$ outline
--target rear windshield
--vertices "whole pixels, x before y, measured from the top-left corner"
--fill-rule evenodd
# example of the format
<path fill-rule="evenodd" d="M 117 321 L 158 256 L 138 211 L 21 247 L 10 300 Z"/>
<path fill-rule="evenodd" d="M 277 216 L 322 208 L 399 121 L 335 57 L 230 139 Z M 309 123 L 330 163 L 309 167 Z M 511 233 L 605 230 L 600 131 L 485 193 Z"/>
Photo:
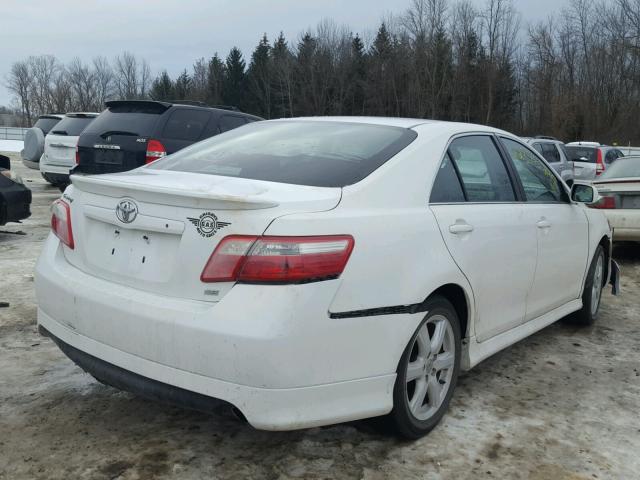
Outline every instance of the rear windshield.
<path fill-rule="evenodd" d="M 574 146 L 566 146 L 566 152 L 568 156 L 568 161 L 579 161 L 591 163 L 596 163 L 596 148 L 592 147 Z"/>
<path fill-rule="evenodd" d="M 217 175 L 301 185 L 324 187 L 341 187 L 355 183 L 363 179 L 412 142 L 417 136 L 416 132 L 403 128 L 342 122 L 306 121 L 279 121 L 275 122 L 255 122 L 201 142 L 153 163 L 147 168 Z"/>
<path fill-rule="evenodd" d="M 59 122 L 60 122 L 60 119 L 56 118 L 39 118 L 34 125 L 34 129 L 36 127 L 41 129 L 45 135 Z"/>
<path fill-rule="evenodd" d="M 89 126 L 85 131 L 95 133 L 99 135 L 110 134 L 122 134 L 143 137 L 152 135 L 157 121 L 165 109 L 159 110 L 145 109 L 135 106 L 120 105 L 116 107 L 111 107 L 101 113 Z"/>
<path fill-rule="evenodd" d="M 640 157 L 627 158 L 621 157 L 609 166 L 605 172 L 598 179 L 627 178 L 636 178 L 640 177 Z"/>
<path fill-rule="evenodd" d="M 60 135 L 77 136 L 93 121 L 95 117 L 65 117 L 58 123 L 55 126 L 50 132 L 55 135 Z"/>

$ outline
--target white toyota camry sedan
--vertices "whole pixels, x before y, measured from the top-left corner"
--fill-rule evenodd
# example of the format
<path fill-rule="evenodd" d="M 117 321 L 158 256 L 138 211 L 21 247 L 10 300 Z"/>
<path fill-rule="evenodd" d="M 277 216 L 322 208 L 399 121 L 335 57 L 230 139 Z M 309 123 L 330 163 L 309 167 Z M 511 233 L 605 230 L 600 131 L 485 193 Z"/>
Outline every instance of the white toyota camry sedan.
<path fill-rule="evenodd" d="M 588 325 L 597 317 L 602 291 L 609 281 L 617 286 L 618 268 L 611 258 L 611 230 L 601 211 L 584 207 L 596 196 L 590 185 L 577 185 L 572 192 L 536 152 L 510 133 L 478 125 L 395 118 L 310 118 L 257 122 L 214 137 L 134 171 L 100 176 L 72 176 L 72 184 L 52 208 L 52 230 L 35 269 L 39 327 L 76 363 L 104 383 L 159 399 L 205 410 L 221 400 L 236 407 L 251 425 L 259 429 L 288 430 L 385 415 L 401 435 L 415 439 L 434 427 L 447 410 L 460 370 L 467 370 L 494 353 L 572 313 L 574 321 Z"/>

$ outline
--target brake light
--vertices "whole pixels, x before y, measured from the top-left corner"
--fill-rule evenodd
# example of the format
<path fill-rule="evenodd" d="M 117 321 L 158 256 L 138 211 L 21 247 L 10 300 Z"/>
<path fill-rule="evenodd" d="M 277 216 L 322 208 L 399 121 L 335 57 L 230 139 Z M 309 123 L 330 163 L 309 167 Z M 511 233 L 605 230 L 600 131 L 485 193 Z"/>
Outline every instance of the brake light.
<path fill-rule="evenodd" d="M 598 203 L 594 205 L 594 208 L 603 209 L 616 209 L 616 198 L 613 196 L 602 196 Z"/>
<path fill-rule="evenodd" d="M 74 250 L 74 242 L 71 222 L 70 205 L 61 199 L 57 199 L 52 205 L 51 210 L 52 211 L 51 226 L 53 232 L 65 245 Z"/>
<path fill-rule="evenodd" d="M 75 152 L 75 161 L 76 165 L 79 165 L 80 163 L 80 159 L 78 143 L 79 141 L 76 143 Z"/>
<path fill-rule="evenodd" d="M 601 175 L 604 171 L 605 170 L 605 166 L 603 160 L 602 150 L 598 148 L 597 150 L 596 148 L 596 176 L 597 176 Z"/>
<path fill-rule="evenodd" d="M 158 140 L 153 139 L 149 139 L 147 143 L 146 158 L 145 163 L 148 164 L 160 158 L 164 157 L 167 153 L 165 148 L 163 144 Z"/>
<path fill-rule="evenodd" d="M 231 281 L 245 283 L 302 283 L 337 278 L 343 271 L 353 249 L 354 243 L 353 237 L 347 235 L 295 237 L 264 236 L 259 237 L 253 236 L 233 235 L 224 238 L 217 246 L 201 273 L 201 282 L 220 282 Z"/>

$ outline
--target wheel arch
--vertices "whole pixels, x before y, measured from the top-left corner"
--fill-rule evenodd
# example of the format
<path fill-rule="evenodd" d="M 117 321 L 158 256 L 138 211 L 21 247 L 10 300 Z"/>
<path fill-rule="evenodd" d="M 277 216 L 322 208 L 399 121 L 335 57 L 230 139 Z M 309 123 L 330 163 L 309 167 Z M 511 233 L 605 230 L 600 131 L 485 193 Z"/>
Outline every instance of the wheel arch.
<path fill-rule="evenodd" d="M 449 283 L 439 287 L 429 294 L 423 303 L 434 296 L 439 295 L 447 299 L 453 306 L 459 319 L 460 323 L 461 336 L 463 340 L 470 336 L 470 329 L 471 300 L 463 287 L 454 283 Z"/>
<path fill-rule="evenodd" d="M 610 262 L 612 255 L 612 240 L 607 235 L 603 235 L 597 245 L 602 246 L 604 252 L 605 258 L 605 266 L 604 285 L 606 285 L 609 279 L 610 271 Z"/>

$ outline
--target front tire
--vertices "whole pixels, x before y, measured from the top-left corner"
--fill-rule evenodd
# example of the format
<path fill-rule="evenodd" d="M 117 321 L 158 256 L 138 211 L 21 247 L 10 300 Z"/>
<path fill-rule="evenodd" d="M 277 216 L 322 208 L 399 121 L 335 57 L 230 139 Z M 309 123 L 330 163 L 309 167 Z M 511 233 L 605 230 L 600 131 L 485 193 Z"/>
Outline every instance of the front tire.
<path fill-rule="evenodd" d="M 605 280 L 605 255 L 602 246 L 598 246 L 595 252 L 588 272 L 582 297 L 583 308 L 570 317 L 571 322 L 579 325 L 588 326 L 593 324 L 598 317 L 602 292 Z"/>
<path fill-rule="evenodd" d="M 447 409 L 457 382 L 460 367 L 461 347 L 460 323 L 454 308 L 448 300 L 440 296 L 434 296 L 426 302 L 426 315 L 409 342 L 399 362 L 394 390 L 394 407 L 388 417 L 395 431 L 402 436 L 409 439 L 417 439 L 431 431 L 440 421 Z"/>

